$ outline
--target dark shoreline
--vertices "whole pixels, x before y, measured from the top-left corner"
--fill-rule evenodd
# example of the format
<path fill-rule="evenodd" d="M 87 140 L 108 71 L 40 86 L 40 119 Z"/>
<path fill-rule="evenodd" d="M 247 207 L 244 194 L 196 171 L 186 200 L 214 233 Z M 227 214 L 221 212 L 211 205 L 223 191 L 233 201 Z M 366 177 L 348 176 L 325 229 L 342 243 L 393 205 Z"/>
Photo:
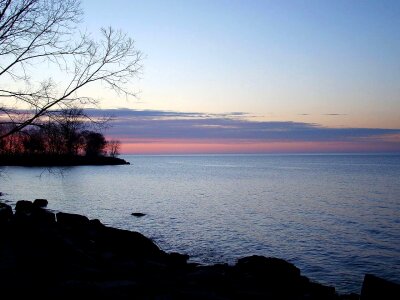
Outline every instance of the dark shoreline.
<path fill-rule="evenodd" d="M 0 157 L 0 166 L 13 166 L 36 167 L 57 167 L 74 166 L 97 165 L 101 166 L 108 165 L 126 165 L 130 163 L 123 159 L 115 157 L 105 156 L 92 156 L 70 155 L 6 155 L 8 156 L 2 155 Z"/>
<path fill-rule="evenodd" d="M 301 275 L 300 270 L 292 264 L 281 259 L 258 256 L 252 256 L 239 259 L 235 265 L 219 264 L 207 266 L 188 262 L 189 256 L 177 253 L 166 253 L 149 239 L 139 233 L 107 227 L 98 220 L 90 220 L 84 216 L 60 212 L 56 214 L 43 208 L 48 203 L 43 199 L 33 201 L 18 201 L 14 213 L 9 205 L 0 202 L 0 224 L 2 231 L 0 238 L 0 289 L 3 295 L 18 297 L 33 296 L 62 298 L 67 297 L 94 297 L 116 299 L 309 299 L 389 299 L 390 292 L 399 294 L 399 285 L 394 284 L 370 275 L 366 275 L 360 296 L 355 294 L 347 295 L 338 295 L 334 288 L 310 281 L 307 277 Z"/>

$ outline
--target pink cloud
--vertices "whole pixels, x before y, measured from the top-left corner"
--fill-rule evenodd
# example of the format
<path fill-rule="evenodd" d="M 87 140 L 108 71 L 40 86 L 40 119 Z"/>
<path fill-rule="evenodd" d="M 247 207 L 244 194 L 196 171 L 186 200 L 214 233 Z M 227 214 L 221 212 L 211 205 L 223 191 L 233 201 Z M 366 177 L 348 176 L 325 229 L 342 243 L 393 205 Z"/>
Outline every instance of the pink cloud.
<path fill-rule="evenodd" d="M 121 140 L 123 144 L 122 148 L 122 152 L 128 154 L 190 154 L 213 153 L 315 153 L 344 152 L 358 152 L 362 153 L 381 152 L 397 152 L 399 149 L 399 144 L 395 143 L 377 143 L 373 141 L 329 142 L 324 141 L 320 142 L 294 141 L 280 141 L 267 142 L 252 140 L 215 140 L 209 139 L 205 140 L 191 139 L 142 139 L 126 138 Z"/>

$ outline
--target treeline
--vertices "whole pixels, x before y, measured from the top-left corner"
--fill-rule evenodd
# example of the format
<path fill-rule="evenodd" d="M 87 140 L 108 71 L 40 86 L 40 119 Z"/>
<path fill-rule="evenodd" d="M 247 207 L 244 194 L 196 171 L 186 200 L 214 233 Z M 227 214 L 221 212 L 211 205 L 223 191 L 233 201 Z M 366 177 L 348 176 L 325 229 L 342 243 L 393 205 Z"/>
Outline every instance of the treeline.
<path fill-rule="evenodd" d="M 61 111 L 56 118 L 28 127 L 26 129 L 0 140 L 0 156 L 36 156 L 40 155 L 57 156 L 84 156 L 91 157 L 108 156 L 115 157 L 119 154 L 120 142 L 115 140 L 107 141 L 102 133 L 95 131 L 91 128 L 95 122 L 88 122 L 81 109 L 73 108 Z M 0 133 L 9 131 L 10 124 L 0 124 Z"/>

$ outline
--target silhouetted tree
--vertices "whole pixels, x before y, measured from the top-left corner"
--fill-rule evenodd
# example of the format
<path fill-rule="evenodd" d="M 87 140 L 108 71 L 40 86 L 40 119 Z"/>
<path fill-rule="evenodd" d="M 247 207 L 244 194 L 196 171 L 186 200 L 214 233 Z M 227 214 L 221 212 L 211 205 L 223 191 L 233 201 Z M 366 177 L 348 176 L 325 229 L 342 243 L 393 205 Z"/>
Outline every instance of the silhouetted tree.
<path fill-rule="evenodd" d="M 112 140 L 108 142 L 107 145 L 109 156 L 114 157 L 118 156 L 120 153 L 120 145 L 121 145 L 120 141 L 116 140 Z"/>
<path fill-rule="evenodd" d="M 52 155 L 60 155 L 65 153 L 66 152 L 66 148 L 64 142 L 64 138 L 63 138 L 61 129 L 58 123 L 48 122 L 47 123 L 43 125 L 43 134 L 45 137 L 45 145 L 46 153 Z"/>
<path fill-rule="evenodd" d="M 26 133 L 22 142 L 23 144 L 24 152 L 31 154 L 41 153 L 45 152 L 45 138 L 43 134 L 43 131 L 35 129 L 32 130 L 24 132 Z"/>
<path fill-rule="evenodd" d="M 85 151 L 85 155 L 88 156 L 98 156 L 104 154 L 104 150 L 107 144 L 105 137 L 100 133 L 91 131 L 84 131 L 83 134 L 85 141 L 84 149 Z"/>
<path fill-rule="evenodd" d="M 87 125 L 84 121 L 85 116 L 82 109 L 78 108 L 72 108 L 63 110 L 57 115 L 56 120 L 59 125 L 59 130 L 63 139 L 63 146 L 64 144 L 66 154 L 71 155 L 77 155 L 79 151 L 83 146 L 84 141 L 83 140 L 82 132 L 86 127 Z"/>
<path fill-rule="evenodd" d="M 33 159 L 38 156 L 49 155 L 53 157 L 58 156 L 62 158 L 65 156 L 70 156 L 85 155 L 91 157 L 103 156 L 108 154 L 112 157 L 118 156 L 119 152 L 120 142 L 115 140 L 107 142 L 102 133 L 86 129 L 95 127 L 93 122 L 87 122 L 82 109 L 78 108 L 72 108 L 59 111 L 53 118 L 45 123 L 37 124 L 39 126 L 30 126 L 20 131 L 6 137 L 0 140 L 0 156 L 6 156 L 12 159 L 16 157 L 25 156 L 29 156 Z M 0 133 L 9 130 L 9 124 L 5 125 L 0 125 Z"/>
<path fill-rule="evenodd" d="M 97 42 L 78 31 L 77 27 L 82 17 L 82 12 L 79 0 L 0 0 L 0 111 L 1 115 L 0 124 L 11 124 L 0 136 L 3 139 L 31 125 L 42 123 L 44 117 L 53 117 L 61 109 L 69 109 L 77 103 L 84 104 L 94 104 L 96 100 L 82 94 L 82 89 L 88 85 L 97 82 L 125 96 L 134 95 L 129 84 L 132 78 L 136 77 L 141 67 L 140 63 L 142 56 L 141 52 L 136 49 L 133 41 L 120 31 L 116 31 L 111 28 L 101 29 L 102 39 Z M 55 80 L 54 76 L 62 76 L 62 80 Z M 46 66 L 46 74 L 40 69 Z M 27 110 L 22 113 L 21 108 Z"/>

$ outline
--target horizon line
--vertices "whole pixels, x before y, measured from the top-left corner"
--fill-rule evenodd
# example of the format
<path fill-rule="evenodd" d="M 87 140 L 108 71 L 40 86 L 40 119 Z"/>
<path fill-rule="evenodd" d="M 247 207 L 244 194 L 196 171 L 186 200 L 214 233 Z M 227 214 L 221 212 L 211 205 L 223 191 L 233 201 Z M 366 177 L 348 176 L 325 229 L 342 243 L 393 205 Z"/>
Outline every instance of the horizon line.
<path fill-rule="evenodd" d="M 254 153 L 248 152 L 244 153 L 236 152 L 238 153 L 226 152 L 214 153 L 210 152 L 198 153 L 142 153 L 121 153 L 120 156 L 132 155 L 133 156 L 212 156 L 225 155 L 229 156 L 242 155 L 252 155 L 256 156 L 267 155 L 396 155 L 400 155 L 400 152 L 343 152 L 337 151 L 339 152 L 261 152 L 257 153 L 253 152 Z"/>

